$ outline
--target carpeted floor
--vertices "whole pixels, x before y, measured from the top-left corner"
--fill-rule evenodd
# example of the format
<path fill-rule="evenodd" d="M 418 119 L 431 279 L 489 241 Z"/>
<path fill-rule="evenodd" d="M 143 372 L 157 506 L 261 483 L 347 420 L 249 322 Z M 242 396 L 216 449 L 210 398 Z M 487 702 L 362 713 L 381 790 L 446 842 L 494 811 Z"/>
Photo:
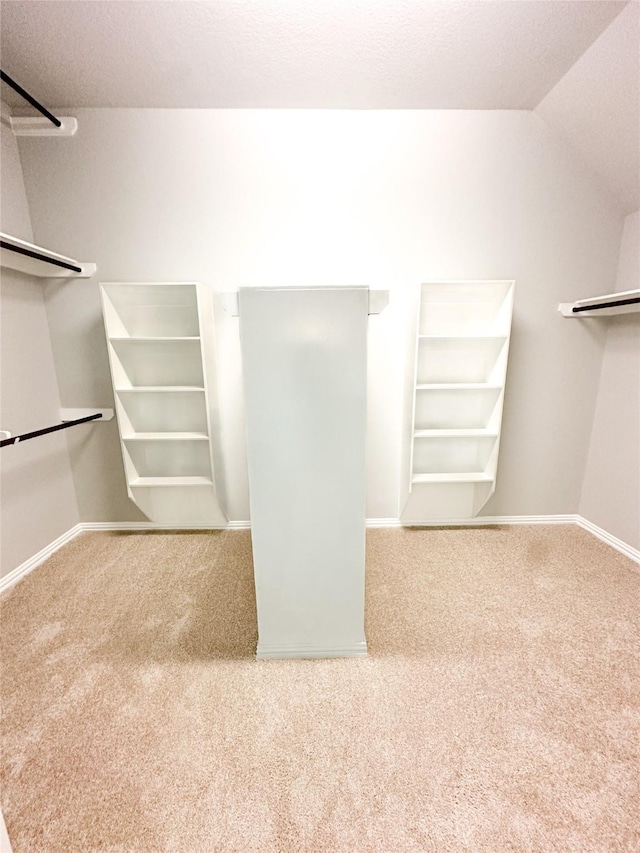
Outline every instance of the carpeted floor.
<path fill-rule="evenodd" d="M 365 659 L 318 661 L 254 661 L 256 632 L 249 532 L 83 534 L 2 597 L 3 809 L 14 852 L 220 853 L 352 853 L 422 851 L 485 853 L 638 851 L 640 847 L 640 575 L 632 562 L 574 526 L 433 530 L 373 530 L 368 533 L 367 627 L 370 655 Z"/>

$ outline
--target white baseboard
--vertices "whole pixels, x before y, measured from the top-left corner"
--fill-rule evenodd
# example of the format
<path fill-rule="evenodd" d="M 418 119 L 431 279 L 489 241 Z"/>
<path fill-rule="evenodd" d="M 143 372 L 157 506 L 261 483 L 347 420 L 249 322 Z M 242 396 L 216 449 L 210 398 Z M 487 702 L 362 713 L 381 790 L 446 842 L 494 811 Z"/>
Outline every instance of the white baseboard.
<path fill-rule="evenodd" d="M 338 647 L 296 646 L 271 646 L 258 643 L 256 658 L 260 660 L 287 659 L 311 659 L 353 657 L 365 657 L 367 653 L 367 645 L 364 641 L 350 646 Z"/>
<path fill-rule="evenodd" d="M 0 593 L 7 590 L 33 570 L 64 545 L 68 543 L 80 533 L 83 529 L 82 524 L 77 524 L 67 531 L 40 551 L 27 560 L 0 579 Z"/>
<path fill-rule="evenodd" d="M 118 531 L 122 532 L 131 531 L 154 531 L 152 530 L 181 531 L 215 530 L 238 529 L 250 529 L 250 521 L 230 521 L 223 524 L 216 525 L 208 524 L 198 524 L 194 525 L 176 524 L 160 524 L 152 522 L 84 522 L 80 525 L 82 530 L 101 531 Z"/>
<path fill-rule="evenodd" d="M 556 515 L 515 516 L 479 516 L 474 518 L 456 519 L 442 519 L 431 521 L 414 521 L 395 519 L 367 519 L 367 527 L 427 527 L 431 528 L 446 527 L 476 527 L 502 525 L 542 525 L 573 524 L 578 523 L 579 516 L 572 514 Z"/>
<path fill-rule="evenodd" d="M 640 551 L 587 520 L 576 514 L 559 515 L 513 516 L 478 517 L 471 519 L 451 519 L 428 522 L 408 522 L 395 518 L 373 518 L 365 520 L 367 528 L 435 527 L 477 527 L 499 525 L 542 525 L 575 524 L 598 538 L 635 562 L 640 564 Z M 240 520 L 217 526 L 207 525 L 161 525 L 150 522 L 83 522 L 76 525 L 33 556 L 0 579 L 0 593 L 6 591 L 63 546 L 84 531 L 123 531 L 184 530 L 205 530 L 250 529 L 250 521 Z"/>
<path fill-rule="evenodd" d="M 576 522 L 579 526 L 632 560 L 640 565 L 640 551 L 604 530 L 581 516 L 576 516 Z"/>

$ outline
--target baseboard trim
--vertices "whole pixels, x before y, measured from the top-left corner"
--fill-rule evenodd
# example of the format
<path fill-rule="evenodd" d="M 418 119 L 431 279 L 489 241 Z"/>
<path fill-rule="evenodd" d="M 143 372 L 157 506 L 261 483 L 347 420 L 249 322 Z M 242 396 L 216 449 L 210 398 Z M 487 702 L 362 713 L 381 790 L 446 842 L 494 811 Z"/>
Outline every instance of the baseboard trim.
<path fill-rule="evenodd" d="M 83 531 L 83 524 L 77 524 L 64 533 L 44 548 L 0 579 L 0 593 L 4 592 L 10 588 L 41 564 L 58 550 L 73 539 Z"/>
<path fill-rule="evenodd" d="M 640 551 L 604 530 L 581 516 L 576 516 L 576 523 L 577 525 L 605 543 L 609 545 L 636 563 L 640 564 Z"/>
<path fill-rule="evenodd" d="M 421 521 L 406 521 L 399 518 L 366 518 L 366 528 L 375 528 L 429 527 L 507 525 L 522 524 L 564 524 L 577 523 L 579 516 L 572 514 L 568 515 L 509 516 L 479 517 L 468 519 L 446 519 L 427 522 Z M 206 530 L 251 529 L 250 520 L 237 520 L 218 525 L 206 524 L 189 525 L 159 524 L 152 522 L 84 522 L 79 525 L 83 530 L 124 532 L 128 531 L 179 530 Z"/>
<path fill-rule="evenodd" d="M 294 646 L 271 646 L 258 643 L 256 659 L 261 660 L 288 659 L 313 659 L 367 657 L 367 645 L 364 641 L 353 645 L 340 647 Z"/>
<path fill-rule="evenodd" d="M 391 528 L 414 527 L 430 528 L 447 527 L 478 527 L 498 525 L 544 525 L 575 524 L 618 551 L 636 563 L 640 564 L 640 551 L 577 514 L 558 515 L 510 516 L 477 517 L 472 519 L 448 519 L 429 522 L 414 522 L 404 521 L 397 518 L 371 518 L 366 520 L 366 528 Z M 231 529 L 246 530 L 250 529 L 250 521 L 241 520 L 228 522 L 224 525 L 161 525 L 150 522 L 80 522 L 33 556 L 0 579 L 0 594 L 10 588 L 62 547 L 84 531 L 115 531 L 113 532 L 168 530 L 222 530 Z M 331 656 L 323 650 L 322 656 Z"/>
<path fill-rule="evenodd" d="M 543 525 L 576 524 L 579 516 L 572 514 L 560 514 L 556 515 L 514 516 L 479 516 L 474 518 L 458 519 L 442 519 L 431 521 L 418 521 L 400 520 L 399 525 L 403 527 L 428 527 L 432 528 L 443 527 L 476 527 L 502 525 Z M 395 525 L 370 525 L 374 526 L 397 526 Z"/>
<path fill-rule="evenodd" d="M 181 524 L 160 524 L 152 522 L 82 522 L 80 526 L 84 531 L 111 531 L 115 532 L 164 530 L 169 531 L 225 530 L 230 529 L 250 529 L 250 521 L 230 521 L 220 525 L 204 524 L 189 525 Z"/>

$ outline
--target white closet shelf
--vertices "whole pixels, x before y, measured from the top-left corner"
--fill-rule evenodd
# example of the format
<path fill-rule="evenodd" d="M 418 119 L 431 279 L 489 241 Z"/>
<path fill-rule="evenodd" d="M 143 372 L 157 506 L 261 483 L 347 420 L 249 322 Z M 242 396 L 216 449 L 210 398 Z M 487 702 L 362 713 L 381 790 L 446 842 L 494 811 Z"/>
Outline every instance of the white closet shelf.
<path fill-rule="evenodd" d="M 199 336 L 117 336 L 108 337 L 110 342 L 134 342 L 138 343 L 143 342 L 169 342 L 198 341 L 200 340 Z"/>
<path fill-rule="evenodd" d="M 424 383 L 416 385 L 416 390 L 421 391 L 457 391 L 498 390 L 502 390 L 502 386 L 494 383 Z"/>
<path fill-rule="evenodd" d="M 105 282 L 100 287 L 105 328 L 128 496 L 151 521 L 167 524 L 217 523 L 223 515 L 217 500 L 213 441 L 215 437 L 214 414 L 207 390 L 215 370 L 213 307 L 210 289 L 197 282 L 151 282 L 147 283 Z"/>
<path fill-rule="evenodd" d="M 409 464 L 407 479 L 409 498 L 403 512 L 408 518 L 429 520 L 475 516 L 493 492 L 496 479 L 505 378 L 509 344 L 514 285 L 513 281 L 423 282 L 420 291 L 415 346 L 412 425 L 408 450 Z"/>
<path fill-rule="evenodd" d="M 0 231 L 0 263 L 2 267 L 12 269 L 41 278 L 61 278 L 65 279 L 80 278 L 89 278 L 95 274 L 97 268 L 95 264 L 80 262 L 68 257 L 4 233 Z"/>
<path fill-rule="evenodd" d="M 570 303 L 560 303 L 558 309 L 563 317 L 610 316 L 626 313 L 640 312 L 640 288 L 628 291 L 606 294 L 601 296 L 588 298 Z"/>
<path fill-rule="evenodd" d="M 139 477 L 133 480 L 128 484 L 132 487 L 138 487 L 142 488 L 147 487 L 183 487 L 206 486 L 213 486 L 213 481 L 210 477 L 198 476 L 164 476 L 160 477 Z"/>
<path fill-rule="evenodd" d="M 420 484 L 467 483 L 492 483 L 494 479 L 491 475 L 480 472 L 470 472 L 468 473 L 421 473 L 413 475 L 412 480 L 413 484 Z"/>
<path fill-rule="evenodd" d="M 127 393 L 173 393 L 180 392 L 191 393 L 198 392 L 202 393 L 205 389 L 201 386 L 192 386 L 180 385 L 178 386 L 135 386 L 124 388 L 117 388 L 115 389 L 118 394 Z"/>
<path fill-rule="evenodd" d="M 201 432 L 140 432 L 122 436 L 125 442 L 132 441 L 208 441 L 209 437 L 207 433 Z"/>
<path fill-rule="evenodd" d="M 420 341 L 426 340 L 425 341 L 474 341 L 478 340 L 483 341 L 506 341 L 507 335 L 475 334 L 441 335 L 427 335 L 421 334 L 417 336 Z"/>
<path fill-rule="evenodd" d="M 495 430 L 491 430 L 484 428 L 471 428 L 467 429 L 424 429 L 414 431 L 414 437 L 419 439 L 440 438 L 477 438 L 481 437 L 490 438 L 496 438 L 499 433 Z"/>

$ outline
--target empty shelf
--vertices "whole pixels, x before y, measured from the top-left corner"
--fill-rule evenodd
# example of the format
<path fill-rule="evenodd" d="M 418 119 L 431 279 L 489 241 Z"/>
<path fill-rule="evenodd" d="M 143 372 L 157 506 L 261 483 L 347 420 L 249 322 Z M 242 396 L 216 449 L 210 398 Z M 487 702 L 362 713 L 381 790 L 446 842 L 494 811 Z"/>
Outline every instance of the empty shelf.
<path fill-rule="evenodd" d="M 206 433 L 202 432 L 140 432 L 122 436 L 124 441 L 206 441 L 210 438 Z"/>
<path fill-rule="evenodd" d="M 129 483 L 133 487 L 181 487 L 204 486 L 213 486 L 212 478 L 200 476 L 164 476 L 162 477 L 140 477 L 133 480 Z"/>
<path fill-rule="evenodd" d="M 469 473 L 436 473 L 414 474 L 411 481 L 415 484 L 434 484 L 478 482 L 479 483 L 488 483 L 493 482 L 493 478 L 490 474 L 471 472 Z"/>
<path fill-rule="evenodd" d="M 194 341 L 200 340 L 199 336 L 111 336 L 108 341 L 115 342 L 123 342 L 121 341 L 141 343 L 142 342 L 171 342 Z"/>
<path fill-rule="evenodd" d="M 455 341 L 496 340 L 506 340 L 507 335 L 495 335 L 489 334 L 485 335 L 471 334 L 469 335 L 463 334 L 457 335 L 418 335 L 419 340 L 441 341 L 450 340 Z"/>
<path fill-rule="evenodd" d="M 496 430 L 491 430 L 483 428 L 468 428 L 464 429 L 429 429 L 417 430 L 413 433 L 415 438 L 494 438 L 499 434 Z"/>
<path fill-rule="evenodd" d="M 116 390 L 118 394 L 127 393 L 154 393 L 158 392 L 163 393 L 186 392 L 204 392 L 204 387 L 200 386 L 188 386 L 135 386 L 128 388 L 117 388 Z"/>
<path fill-rule="evenodd" d="M 416 390 L 421 391 L 439 391 L 460 390 L 464 391 L 493 390 L 502 390 L 502 386 L 490 383 L 424 383 L 416 385 Z"/>

